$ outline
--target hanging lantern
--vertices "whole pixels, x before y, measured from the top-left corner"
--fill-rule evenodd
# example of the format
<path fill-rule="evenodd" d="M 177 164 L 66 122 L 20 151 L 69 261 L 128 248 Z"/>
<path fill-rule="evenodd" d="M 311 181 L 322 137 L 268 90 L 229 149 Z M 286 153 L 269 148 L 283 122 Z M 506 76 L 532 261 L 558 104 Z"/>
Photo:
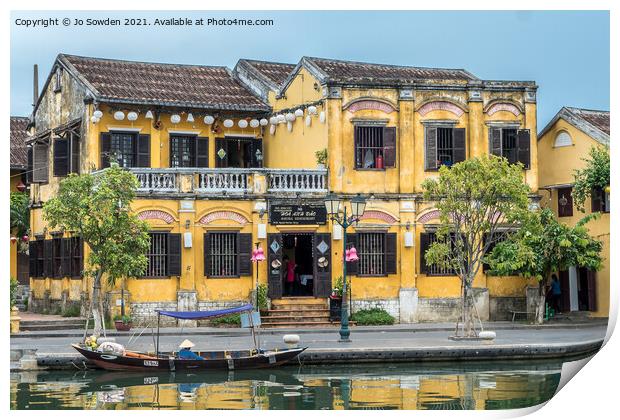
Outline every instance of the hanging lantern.
<path fill-rule="evenodd" d="M 193 113 L 188 113 L 187 120 L 186 118 L 187 122 L 193 123 L 194 122 L 194 118 L 192 114 Z"/>
<path fill-rule="evenodd" d="M 277 116 L 273 116 L 269 118 L 269 123 L 273 125 L 277 124 L 278 122 L 278 118 Z"/>
<path fill-rule="evenodd" d="M 351 247 L 347 252 L 346 254 L 345 261 L 349 262 L 358 261 L 359 259 L 357 252 L 355 247 Z"/>
<path fill-rule="evenodd" d="M 181 120 L 181 119 L 180 115 L 176 114 L 172 114 L 170 118 L 170 121 L 174 124 L 178 124 Z"/>
<path fill-rule="evenodd" d="M 136 121 L 138 118 L 138 114 L 136 112 L 132 111 L 127 114 L 127 119 L 130 121 Z"/>
<path fill-rule="evenodd" d="M 326 118 L 325 113 L 324 111 L 321 111 L 319 115 L 319 119 L 321 123 L 325 123 Z"/>
<path fill-rule="evenodd" d="M 306 126 L 310 126 L 311 125 L 311 121 L 312 119 L 310 115 L 308 115 L 305 120 Z"/>
<path fill-rule="evenodd" d="M 229 128 L 233 127 L 234 123 L 233 120 L 229 119 L 225 119 L 223 123 L 224 127 Z"/>
<path fill-rule="evenodd" d="M 292 132 L 293 126 L 292 122 L 288 121 L 290 122 L 287 122 L 287 128 L 289 132 Z"/>
<path fill-rule="evenodd" d="M 154 117 L 152 111 L 148 110 L 145 115 L 145 118 L 148 119 L 153 119 Z"/>
<path fill-rule="evenodd" d="M 276 126 L 272 124 L 271 126 L 270 124 L 270 128 L 269 131 L 271 135 L 274 135 L 276 130 Z"/>
<path fill-rule="evenodd" d="M 314 105 L 308 107 L 308 113 L 311 115 L 315 115 L 317 114 L 317 110 L 316 106 L 312 106 Z"/>
<path fill-rule="evenodd" d="M 205 124 L 209 125 L 213 124 L 214 120 L 215 120 L 213 116 L 209 115 L 206 115 L 203 120 Z"/>
<path fill-rule="evenodd" d="M 260 123 L 259 120 L 255 119 L 252 119 L 249 124 L 251 126 L 249 127 L 255 128 L 259 127 Z"/>
<path fill-rule="evenodd" d="M 301 109 L 297 109 L 296 111 L 295 109 L 294 115 L 297 117 L 303 117 L 304 113 L 305 112 Z"/>
<path fill-rule="evenodd" d="M 238 126 L 243 129 L 247 128 L 248 124 L 247 120 L 242 119 L 238 121 Z"/>
<path fill-rule="evenodd" d="M 263 118 L 259 121 L 260 126 L 264 126 L 268 125 L 269 121 L 267 119 Z"/>
<path fill-rule="evenodd" d="M 13 244 L 17 242 L 17 237 L 13 236 L 11 236 L 10 239 L 11 243 Z"/>
<path fill-rule="evenodd" d="M 93 116 L 99 119 L 103 117 L 103 112 L 99 110 L 97 110 L 93 112 Z"/>
<path fill-rule="evenodd" d="M 287 122 L 293 122 L 295 119 L 296 118 L 294 114 L 289 112 L 290 113 L 287 113 L 285 117 Z"/>
<path fill-rule="evenodd" d="M 121 111 L 116 111 L 114 114 L 114 119 L 120 121 L 124 120 L 125 116 L 125 114 Z"/>
<path fill-rule="evenodd" d="M 279 114 L 277 117 L 277 121 L 280 125 L 281 124 L 286 122 L 286 118 L 283 114 Z"/>
<path fill-rule="evenodd" d="M 99 122 L 100 120 L 101 119 L 97 118 L 94 114 L 90 119 L 93 124 L 95 124 Z"/>
<path fill-rule="evenodd" d="M 253 260 L 256 261 L 263 261 L 267 258 L 265 258 L 264 250 L 261 248 L 263 247 L 260 247 L 256 249 L 255 255 L 253 255 L 255 259 Z"/>
<path fill-rule="evenodd" d="M 26 186 L 21 179 L 17 185 L 16 184 L 16 189 L 20 192 L 22 192 L 26 190 Z"/>
<path fill-rule="evenodd" d="M 28 242 L 29 241 L 29 237 L 28 235 L 24 235 L 22 238 L 23 243 L 24 242 Z"/>

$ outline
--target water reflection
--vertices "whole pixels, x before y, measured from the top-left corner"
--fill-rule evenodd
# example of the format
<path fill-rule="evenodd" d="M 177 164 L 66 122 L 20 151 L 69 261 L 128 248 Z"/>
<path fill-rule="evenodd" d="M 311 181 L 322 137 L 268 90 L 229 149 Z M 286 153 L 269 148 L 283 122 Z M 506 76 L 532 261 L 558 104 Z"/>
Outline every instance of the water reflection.
<path fill-rule="evenodd" d="M 89 371 L 24 372 L 11 374 L 11 409 L 468 409 L 497 409 L 526 407 L 544 402 L 553 396 L 559 382 L 562 360 L 533 363 L 529 362 L 494 364 L 486 363 L 432 364 L 332 365 L 293 367 L 271 370 L 210 373 L 183 373 L 165 372 L 160 374 Z"/>

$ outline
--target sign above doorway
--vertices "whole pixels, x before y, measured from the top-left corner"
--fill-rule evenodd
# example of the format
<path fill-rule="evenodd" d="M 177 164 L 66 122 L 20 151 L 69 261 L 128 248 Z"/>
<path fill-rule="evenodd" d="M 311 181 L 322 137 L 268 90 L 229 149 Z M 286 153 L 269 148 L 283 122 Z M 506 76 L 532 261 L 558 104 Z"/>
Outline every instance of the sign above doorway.
<path fill-rule="evenodd" d="M 272 225 L 321 225 L 326 223 L 327 217 L 326 209 L 322 201 L 314 201 L 301 203 L 290 201 L 273 201 L 269 203 L 269 220 Z"/>

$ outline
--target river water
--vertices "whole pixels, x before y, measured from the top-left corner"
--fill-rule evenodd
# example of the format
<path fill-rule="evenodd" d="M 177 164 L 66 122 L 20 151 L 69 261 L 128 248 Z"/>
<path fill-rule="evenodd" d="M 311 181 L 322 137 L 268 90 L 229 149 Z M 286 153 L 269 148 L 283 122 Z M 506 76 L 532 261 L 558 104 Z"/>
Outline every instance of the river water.
<path fill-rule="evenodd" d="M 348 365 L 292 366 L 276 369 L 229 372 L 190 374 L 166 372 L 161 374 L 112 372 L 96 370 L 84 371 L 55 371 L 11 373 L 11 409 L 421 409 L 502 409 L 527 407 L 545 402 L 552 397 L 559 383 L 562 360 L 493 363 L 395 363 Z"/>

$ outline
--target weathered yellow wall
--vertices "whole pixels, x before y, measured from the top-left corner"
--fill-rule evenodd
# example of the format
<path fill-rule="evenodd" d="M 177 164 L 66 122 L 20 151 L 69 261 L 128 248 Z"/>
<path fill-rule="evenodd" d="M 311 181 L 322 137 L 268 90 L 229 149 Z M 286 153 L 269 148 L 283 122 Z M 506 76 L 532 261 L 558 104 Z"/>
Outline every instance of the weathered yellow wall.
<path fill-rule="evenodd" d="M 574 183 L 573 171 L 584 167 L 585 163 L 582 159 L 589 156 L 589 152 L 592 147 L 601 147 L 601 144 L 571 124 L 561 118 L 539 139 L 539 184 L 541 188 Z M 597 219 L 588 222 L 587 226 L 592 236 L 602 241 L 603 245 L 602 255 L 603 259 L 603 267 L 597 272 L 596 281 L 596 311 L 592 312 L 592 316 L 603 317 L 609 316 L 610 294 L 610 213 L 601 213 Z M 558 189 L 541 189 L 538 193 L 542 196 L 541 205 L 550 208 L 558 216 Z M 573 226 L 581 219 L 591 213 L 591 201 L 588 197 L 584 204 L 585 212 L 580 212 L 573 204 L 573 217 L 559 217 L 560 222 Z M 562 131 L 567 132 L 572 140 L 572 146 L 554 147 L 556 136 Z"/>

